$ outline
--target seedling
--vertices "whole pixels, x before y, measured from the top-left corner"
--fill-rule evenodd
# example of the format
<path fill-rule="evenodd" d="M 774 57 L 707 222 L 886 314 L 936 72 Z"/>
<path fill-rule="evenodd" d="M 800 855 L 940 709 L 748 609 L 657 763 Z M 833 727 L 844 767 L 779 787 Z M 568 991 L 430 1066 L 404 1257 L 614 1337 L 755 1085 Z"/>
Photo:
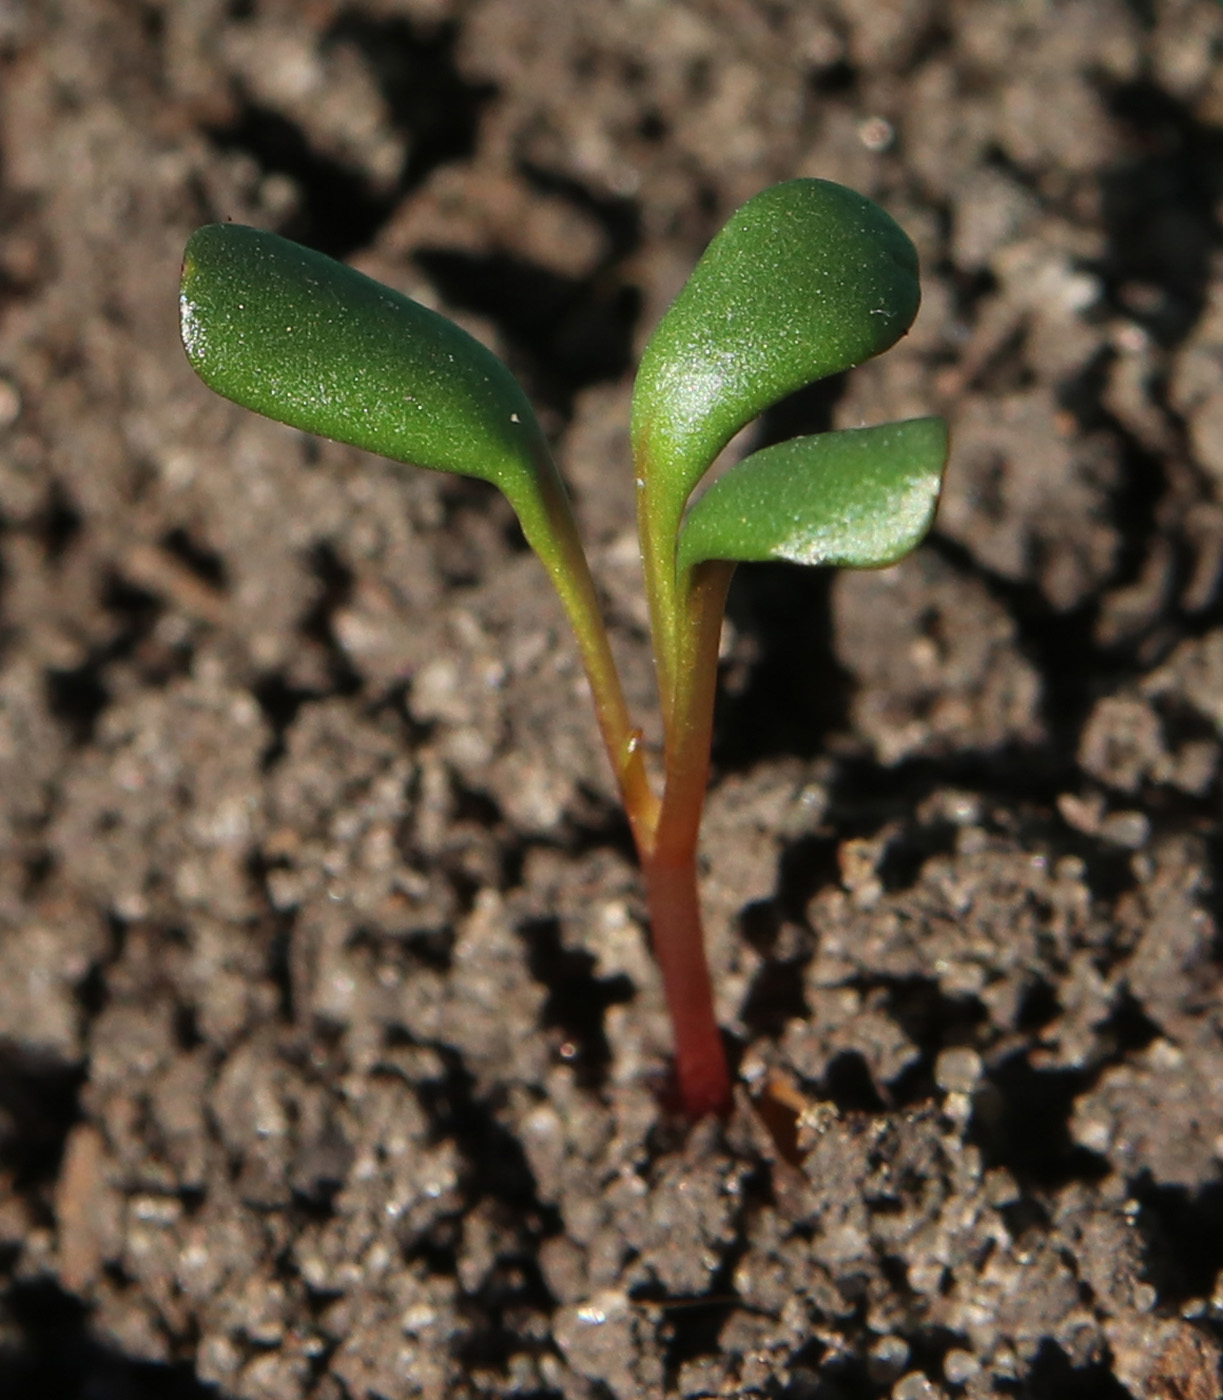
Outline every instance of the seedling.
<path fill-rule="evenodd" d="M 709 768 L 719 637 L 727 591 L 736 563 L 763 560 L 873 568 L 893 564 L 917 545 L 933 520 L 947 448 L 946 423 L 929 417 L 798 438 L 752 452 L 692 501 L 693 492 L 733 435 L 784 396 L 882 353 L 908 330 L 920 304 L 916 252 L 904 232 L 872 201 L 833 183 L 806 178 L 776 185 L 748 201 L 714 239 L 646 347 L 633 392 L 632 431 L 639 527 L 664 733 L 661 774 L 651 772 L 614 664 L 596 590 L 558 470 L 524 392 L 501 361 L 450 320 L 339 263 L 268 232 L 231 224 L 203 226 L 187 244 L 181 291 L 181 335 L 191 363 L 207 384 L 226 397 L 282 422 L 413 465 L 485 479 L 504 491 L 560 596 L 576 635 L 605 745 L 643 869 L 653 942 L 673 1023 L 680 1098 L 691 1117 L 729 1109 L 731 1086 L 706 963 L 697 890 L 697 842 Z"/>

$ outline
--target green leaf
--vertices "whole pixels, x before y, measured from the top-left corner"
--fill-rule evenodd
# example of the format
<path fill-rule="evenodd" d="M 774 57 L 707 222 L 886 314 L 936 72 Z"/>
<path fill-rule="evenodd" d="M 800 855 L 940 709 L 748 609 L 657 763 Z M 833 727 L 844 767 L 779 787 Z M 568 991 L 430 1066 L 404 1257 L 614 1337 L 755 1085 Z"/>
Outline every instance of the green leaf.
<path fill-rule="evenodd" d="M 853 191 L 827 181 L 802 178 L 766 189 L 745 204 L 715 237 L 645 349 L 633 396 L 633 438 L 638 470 L 664 514 L 677 520 L 685 501 L 719 451 L 737 431 L 783 397 L 822 378 L 857 365 L 891 346 L 912 325 L 920 300 L 916 251 L 905 233 L 878 205 Z"/>
<path fill-rule="evenodd" d="M 773 560 L 867 568 L 882 567 L 897 561 L 922 541 L 934 518 L 949 443 L 945 420 L 931 417 L 798 438 L 753 453 L 730 470 L 693 503 L 681 531 L 679 550 L 681 572 L 709 559 L 737 562 Z"/>
<path fill-rule="evenodd" d="M 180 299 L 182 339 L 192 365 L 208 385 L 227 398 L 281 422 L 421 467 L 465 474 L 496 483 L 512 501 L 531 537 L 531 522 L 541 518 L 540 475 L 552 471 L 544 439 L 529 403 L 505 364 L 448 319 L 332 259 L 271 233 L 235 224 L 215 224 L 196 230 L 185 251 Z"/>

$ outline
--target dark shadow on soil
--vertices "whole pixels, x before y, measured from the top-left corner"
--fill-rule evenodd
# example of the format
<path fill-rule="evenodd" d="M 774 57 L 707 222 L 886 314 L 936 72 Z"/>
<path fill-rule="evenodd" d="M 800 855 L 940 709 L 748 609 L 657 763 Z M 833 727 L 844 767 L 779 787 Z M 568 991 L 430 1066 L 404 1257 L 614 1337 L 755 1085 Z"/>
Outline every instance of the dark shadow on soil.
<path fill-rule="evenodd" d="M 271 729 L 273 736 L 261 760 L 262 769 L 267 772 L 285 753 L 287 734 L 302 706 L 311 701 L 320 698 L 316 690 L 292 684 L 282 671 L 268 672 L 253 683 L 251 691 Z"/>
<path fill-rule="evenodd" d="M 587 1088 L 599 1088 L 604 1082 L 612 1058 L 603 1023 L 608 1007 L 631 1001 L 636 993 L 632 981 L 623 974 L 602 978 L 595 974 L 596 959 L 587 952 L 566 948 L 562 942 L 560 922 L 554 918 L 532 919 L 518 931 L 527 944 L 529 971 L 549 991 L 542 1013 L 543 1025 L 562 1032 L 561 1056 L 573 1069 L 578 1083 Z"/>
<path fill-rule="evenodd" d="M 766 960 L 754 976 L 740 1012 L 741 1019 L 753 1037 L 780 1035 L 789 1021 L 795 1018 L 805 1018 L 809 1013 L 803 989 L 802 967 L 805 959 Z"/>
<path fill-rule="evenodd" d="M 1075 1143 L 1068 1129 L 1076 1098 L 1090 1087 L 1092 1076 L 1090 1071 L 1034 1068 L 1024 1049 L 1008 1056 L 990 1069 L 985 1088 L 978 1093 L 970 1135 L 981 1147 L 986 1167 L 1006 1166 L 1022 1186 L 1037 1189 L 1056 1189 L 1073 1181 L 1099 1181 L 1110 1172 L 1107 1159 Z"/>
<path fill-rule="evenodd" d="M 444 1065 L 444 1077 L 423 1083 L 420 1090 L 421 1102 L 437 1139 L 452 1138 L 462 1153 L 468 1166 L 463 1187 L 472 1204 L 490 1196 L 540 1227 L 545 1217 L 550 1221 L 553 1213 L 538 1200 L 534 1177 L 519 1140 L 499 1122 L 494 1108 L 475 1093 L 476 1081 L 456 1051 L 445 1045 L 433 1045 Z"/>
<path fill-rule="evenodd" d="M 324 46 L 347 42 L 367 60 L 389 110 L 391 127 L 408 135 L 409 155 L 400 178 L 388 187 L 377 187 L 364 172 L 313 148 L 304 132 L 285 116 L 250 99 L 241 102 L 236 118 L 207 132 L 220 151 L 241 151 L 253 157 L 262 171 L 288 176 L 301 191 L 300 205 L 280 229 L 285 235 L 341 259 L 370 243 L 407 193 L 440 164 L 469 156 L 474 148 L 481 110 L 496 92 L 491 84 L 468 84 L 460 76 L 453 56 L 458 26 L 445 23 L 426 33 L 400 18 L 379 19 L 349 11 L 339 17 L 324 39 Z"/>
<path fill-rule="evenodd" d="M 1210 1295 L 1223 1261 L 1223 1184 L 1212 1183 L 1193 1191 L 1183 1186 L 1158 1184 L 1146 1171 L 1130 1187 L 1131 1194 L 1141 1207 L 1139 1222 L 1146 1238 L 1146 1261 L 1150 1280 L 1158 1291 L 1161 1306 L 1176 1308 L 1192 1298 Z"/>
<path fill-rule="evenodd" d="M 46 678 L 48 711 L 66 728 L 75 746 L 84 746 L 91 738 L 98 720 L 110 702 L 111 694 L 101 675 L 102 665 L 96 658 L 91 658 L 79 666 L 49 670 Z"/>
<path fill-rule="evenodd" d="M 786 846 L 778 860 L 777 891 L 775 897 L 776 914 L 775 933 L 782 917 L 797 923 L 804 922 L 808 904 L 817 891 L 840 878 L 837 857 L 838 839 L 830 835 L 807 835 Z M 767 952 L 768 948 L 755 938 L 751 940 L 760 952 Z"/>
<path fill-rule="evenodd" d="M 300 206 L 279 229 L 284 235 L 339 259 L 369 244 L 398 203 L 398 192 L 374 190 L 363 172 L 313 149 L 301 129 L 281 114 L 252 101 L 246 101 L 234 120 L 209 132 L 218 150 L 248 154 L 264 173 L 288 176 L 301 191 Z"/>
<path fill-rule="evenodd" d="M 863 1357 L 848 1353 L 834 1355 L 825 1360 L 826 1349 L 812 1341 L 798 1351 L 790 1362 L 791 1379 L 779 1393 L 780 1400 L 884 1400 L 888 1388 L 871 1380 L 867 1361 Z"/>
<path fill-rule="evenodd" d="M 205 585 L 219 592 L 227 591 L 229 584 L 228 573 L 223 556 L 211 549 L 182 527 L 174 527 L 159 541 L 162 548 L 171 555 Z"/>
<path fill-rule="evenodd" d="M 1026 1381 L 1020 1386 L 1001 1381 L 1001 1393 L 1014 1395 L 1023 1400 L 1135 1400 L 1130 1391 L 1116 1380 L 1108 1363 L 1103 1361 L 1076 1368 L 1060 1346 L 1050 1339 L 1045 1339 L 1041 1344 Z"/>
<path fill-rule="evenodd" d="M 163 610 L 162 602 L 149 592 L 128 582 L 116 573 L 111 573 L 105 582 L 102 599 L 103 607 L 115 618 L 116 628 L 111 640 L 91 649 L 85 660 L 75 667 L 47 670 L 46 677 L 48 709 L 64 727 L 74 745 L 83 747 L 93 737 L 98 721 L 112 699 L 105 671 L 113 662 L 132 656 L 152 631 Z M 167 679 L 154 668 L 145 677 L 154 684 Z"/>
<path fill-rule="evenodd" d="M 476 1292 L 467 1298 L 462 1314 L 466 1329 L 457 1335 L 453 1343 L 454 1354 L 466 1367 L 503 1367 L 512 1356 L 528 1351 L 544 1352 L 547 1348 L 536 1339 L 533 1343 L 514 1322 L 531 1314 L 551 1313 L 553 1303 L 534 1250 L 502 1252 Z M 559 1393 L 547 1390 L 536 1390 L 524 1393 L 532 1400 L 560 1400 Z"/>
<path fill-rule="evenodd" d="M 354 695 L 361 689 L 362 682 L 335 634 L 334 615 L 350 601 L 354 582 L 353 572 L 329 543 L 323 541 L 316 545 L 311 554 L 311 566 L 319 585 L 318 597 L 301 621 L 300 626 L 303 636 L 323 647 L 327 660 L 328 680 L 331 693 L 339 695 Z"/>
<path fill-rule="evenodd" d="M 77 505 L 70 495 L 58 481 L 52 480 L 47 492 L 45 505 L 32 522 L 32 532 L 43 546 L 49 562 L 54 563 L 62 559 L 68 549 L 78 538 L 84 526 L 84 519 Z"/>
<path fill-rule="evenodd" d="M 735 1284 L 735 1275 L 747 1250 L 747 1244 L 743 1232 L 739 1231 L 710 1277 L 707 1292 L 697 1296 L 677 1296 L 669 1294 L 657 1283 L 639 1285 L 630 1292 L 634 1304 L 657 1307 L 662 1318 L 661 1338 L 663 1342 L 663 1388 L 667 1395 L 679 1393 L 680 1372 L 684 1364 L 705 1357 L 717 1357 L 723 1349 L 721 1333 L 724 1324 L 740 1305 Z M 741 1212 L 749 1216 L 754 1209 L 772 1200 L 770 1171 L 759 1166 L 742 1180 Z"/>
<path fill-rule="evenodd" d="M 724 771 L 745 771 L 762 761 L 787 755 L 810 759 L 822 752 L 827 732 L 842 725 L 849 708 L 850 681 L 835 658 L 830 607 L 831 571 L 786 564 L 757 564 L 737 572 L 728 600 L 727 615 L 742 640 L 738 649 L 744 656 L 740 675 L 728 675 L 718 698 L 713 761 Z"/>
<path fill-rule="evenodd" d="M 135 1360 L 97 1342 L 89 1334 L 87 1309 L 49 1280 L 18 1284 L 0 1302 L 0 1317 L 7 1321 L 6 1333 L 16 1333 L 17 1345 L 0 1347 L 0 1395 L 16 1400 L 36 1396 L 43 1400 L 224 1400 L 223 1392 L 194 1378 L 189 1368 Z"/>
<path fill-rule="evenodd" d="M 80 1115 L 78 1094 L 85 1079 L 85 1068 L 27 1049 L 0 1042 L 0 1164 L 14 1173 L 16 1188 L 21 1191 L 56 1179 L 67 1134 Z"/>
<path fill-rule="evenodd" d="M 471 254 L 439 249 L 422 249 L 415 258 L 450 305 L 486 316 L 503 332 L 512 346 L 531 361 L 534 396 L 566 413 L 575 393 L 594 383 L 619 378 L 630 366 L 633 334 L 640 311 L 640 292 L 609 274 L 583 279 L 568 278 L 508 253 Z"/>
<path fill-rule="evenodd" d="M 324 47 L 346 43 L 356 48 L 367 62 L 389 112 L 391 128 L 411 137 L 406 168 L 397 191 L 399 195 L 418 186 L 432 170 L 447 162 L 465 159 L 475 151 L 480 119 L 484 108 L 497 94 L 494 84 L 469 82 L 460 75 L 455 53 L 460 27 L 455 21 L 425 26 L 397 16 L 378 17 L 351 8 L 341 13 L 324 37 Z"/>
<path fill-rule="evenodd" d="M 1014 778 L 1031 793 L 1043 792 L 1049 796 L 1074 777 L 1077 748 L 1082 728 L 1101 688 L 1128 670 L 1124 665 L 1101 656 L 1094 640 L 1097 600 L 1063 611 L 1054 610 L 1035 583 L 1017 583 L 980 567 L 965 547 L 935 532 L 927 542 L 944 560 L 965 575 L 979 578 L 994 598 L 1003 604 L 1016 624 L 1018 649 L 1040 674 L 1042 681 L 1041 717 L 1049 740 L 1037 750 L 1024 749 L 1013 766 Z M 1001 777 L 996 767 L 991 769 L 991 781 Z"/>
<path fill-rule="evenodd" d="M 251 685 L 252 692 L 272 730 L 272 737 L 261 759 L 263 772 L 270 769 L 284 756 L 288 732 L 303 705 L 327 695 L 352 696 L 361 689 L 362 681 L 335 635 L 334 616 L 350 599 L 354 575 L 330 544 L 321 540 L 311 552 L 310 563 L 317 582 L 316 596 L 299 620 L 298 629 L 304 639 L 323 651 L 327 671 L 325 688 L 303 687 L 292 683 L 283 671 L 267 672 Z"/>
<path fill-rule="evenodd" d="M 1188 335 L 1204 307 L 1209 278 L 1211 251 L 1223 234 L 1216 209 L 1223 190 L 1223 129 L 1202 125 L 1174 96 L 1144 79 L 1114 86 L 1105 96 L 1111 113 L 1128 136 L 1133 155 L 1101 176 L 1102 214 L 1109 245 L 1103 270 L 1111 299 L 1163 346 L 1177 345 Z"/>
<path fill-rule="evenodd" d="M 475 1081 L 458 1054 L 449 1046 L 433 1045 L 444 1065 L 443 1077 L 420 1085 L 420 1100 L 437 1138 L 451 1138 L 463 1155 L 464 1218 L 482 1201 L 490 1201 L 502 1219 L 507 1237 L 516 1237 L 517 1243 L 503 1246 L 475 1290 L 466 1294 L 460 1306 L 461 1326 L 451 1343 L 453 1355 L 466 1366 L 503 1366 L 513 1354 L 541 1347 L 531 1330 L 531 1315 L 550 1314 L 555 1304 L 537 1263 L 540 1241 L 562 1231 L 557 1211 L 539 1200 L 535 1179 L 519 1140 L 498 1120 L 496 1107 L 475 1094 Z M 447 1221 L 413 1246 L 408 1255 L 421 1258 L 435 1273 L 457 1274 L 462 1238 L 461 1220 Z"/>

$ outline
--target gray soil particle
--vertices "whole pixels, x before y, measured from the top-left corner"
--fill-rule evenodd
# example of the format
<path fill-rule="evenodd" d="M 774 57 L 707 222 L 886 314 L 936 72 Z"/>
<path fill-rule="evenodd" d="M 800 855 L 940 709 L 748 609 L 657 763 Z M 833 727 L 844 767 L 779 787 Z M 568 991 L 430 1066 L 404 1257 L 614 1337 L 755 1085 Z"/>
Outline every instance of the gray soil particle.
<path fill-rule="evenodd" d="M 1214 1400 L 1221 1380 L 1219 790 L 1223 759 L 1223 262 L 1220 253 L 1223 10 L 1211 0 L 1078 0 L 1052 8 L 913 1 L 893 5 L 409 0 L 38 6 L 0 3 L 0 1393 L 114 1400 L 624 1400 L 665 1395 L 834 1400 L 1079 1396 Z M 231 218 L 298 236 L 449 312 L 507 356 L 534 396 L 575 496 L 634 707 L 654 703 L 627 447 L 631 360 L 723 218 L 763 184 L 800 174 L 842 180 L 881 200 L 914 236 L 924 264 L 923 314 L 894 353 L 769 416 L 772 437 L 940 411 L 953 423 L 947 492 L 931 543 L 895 570 L 833 577 L 746 568 L 735 582 L 701 870 L 720 1017 L 742 1085 L 732 1119 L 685 1128 L 668 1108 L 670 1038 L 636 875 L 571 636 L 503 501 L 480 485 L 398 468 L 253 418 L 202 389 L 177 346 L 174 292 L 183 243 L 198 223 Z"/>
<path fill-rule="evenodd" d="M 981 567 L 1010 581 L 1035 582 L 1054 609 L 1063 610 L 1077 606 L 1112 574 L 1119 541 L 1108 501 L 1119 477 L 1116 450 L 1104 440 L 1078 437 L 1050 391 L 1037 389 L 972 400 L 957 417 L 958 472 L 949 477 L 940 517 L 942 530 L 966 549 Z M 1007 460 L 1013 451 L 1023 452 L 1023 464 Z"/>
<path fill-rule="evenodd" d="M 1219 388 L 1220 370 L 1223 365 L 1223 300 L 1216 287 L 1193 332 L 1175 357 L 1169 387 L 1169 401 L 1186 420 L 1190 447 L 1196 461 L 1209 476 L 1217 497 L 1223 490 L 1223 395 Z"/>
<path fill-rule="evenodd" d="M 853 715 L 856 729 L 870 738 L 881 761 L 890 765 L 911 757 L 975 749 L 989 752 L 1010 745 L 1039 745 L 1044 736 L 1040 716 L 1041 678 L 1018 648 L 1014 620 L 977 580 L 966 577 L 933 554 L 919 554 L 890 571 L 843 573 L 835 582 L 833 595 L 839 659 L 854 678 Z"/>

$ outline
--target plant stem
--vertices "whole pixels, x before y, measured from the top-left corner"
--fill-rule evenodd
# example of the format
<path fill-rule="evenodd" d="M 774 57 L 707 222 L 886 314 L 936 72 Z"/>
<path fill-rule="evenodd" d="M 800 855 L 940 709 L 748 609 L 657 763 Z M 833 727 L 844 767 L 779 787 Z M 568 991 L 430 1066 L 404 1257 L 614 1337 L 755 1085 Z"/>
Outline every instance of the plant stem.
<path fill-rule="evenodd" d="M 675 570 L 675 545 L 680 519 L 667 511 L 668 501 L 656 490 L 652 490 L 648 473 L 638 477 L 638 527 L 659 697 L 664 723 L 668 722 L 673 705 L 677 666 L 676 654 L 679 625 Z"/>
<path fill-rule="evenodd" d="M 562 481 L 550 457 L 539 465 L 540 492 L 545 506 L 545 541 L 529 537 L 528 541 L 547 569 L 573 628 L 593 697 L 599 727 L 638 850 L 643 856 L 652 849 L 660 802 L 650 784 L 640 743 L 640 731 L 632 722 L 612 653 L 595 586 Z"/>
<path fill-rule="evenodd" d="M 655 956 L 660 968 L 675 1039 L 676 1069 L 682 1103 L 688 1116 L 695 1120 L 711 1112 L 725 1115 L 731 1104 L 730 1080 L 720 1033 L 715 1017 L 698 898 L 695 853 L 678 861 L 653 858 L 643 864 Z"/>
<path fill-rule="evenodd" d="M 660 968 L 675 1038 L 677 1078 L 685 1111 L 694 1120 L 711 1112 L 725 1115 L 731 1105 L 731 1081 L 715 1013 L 700 912 L 697 873 L 697 842 L 708 774 L 721 621 L 733 564 L 704 563 L 680 581 L 674 578 L 674 562 L 659 558 L 657 534 L 642 532 L 654 545 L 646 551 L 647 585 L 652 598 L 659 600 L 658 578 L 666 571 L 662 614 L 653 618 L 660 668 L 665 737 L 665 787 L 661 804 L 650 783 L 635 726 L 629 715 L 593 581 L 561 479 L 550 461 L 540 473 L 544 515 L 528 539 L 546 566 L 573 627 L 592 691 L 599 725 L 632 830 L 645 881 L 654 952 Z"/>
<path fill-rule="evenodd" d="M 726 598 L 735 565 L 710 560 L 689 571 L 679 583 L 681 627 L 676 650 L 676 664 L 670 709 L 665 713 L 665 786 L 655 845 L 666 854 L 695 849 L 709 776 L 719 645 Z"/>
<path fill-rule="evenodd" d="M 708 779 L 721 621 L 733 565 L 715 562 L 701 565 L 683 581 L 680 592 L 687 624 L 677 649 L 673 703 L 667 724 L 665 789 L 652 852 L 642 856 L 655 955 L 659 962 L 676 1041 L 676 1065 L 681 1097 L 689 1117 L 697 1118 L 710 1111 L 725 1115 L 731 1105 L 731 1084 L 721 1036 L 716 1020 L 699 904 L 697 866 L 699 829 Z"/>

